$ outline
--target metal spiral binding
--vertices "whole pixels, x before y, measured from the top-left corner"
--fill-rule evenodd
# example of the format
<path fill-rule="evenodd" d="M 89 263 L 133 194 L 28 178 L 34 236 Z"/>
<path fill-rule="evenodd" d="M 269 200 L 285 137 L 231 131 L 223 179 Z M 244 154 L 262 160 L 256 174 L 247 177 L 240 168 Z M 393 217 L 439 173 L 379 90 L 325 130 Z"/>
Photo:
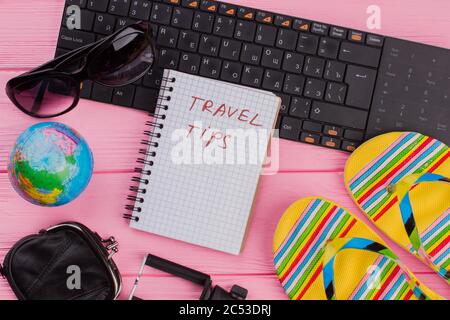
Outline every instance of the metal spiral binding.
<path fill-rule="evenodd" d="M 148 167 L 152 167 L 154 165 L 154 161 L 149 158 L 156 158 L 157 153 L 154 149 L 158 148 L 159 144 L 155 139 L 160 139 L 162 135 L 159 131 L 165 127 L 162 123 L 166 118 L 166 115 L 161 112 L 168 111 L 169 106 L 165 103 L 171 100 L 171 96 L 166 94 L 173 91 L 173 87 L 169 85 L 175 82 L 176 78 L 163 78 L 161 88 L 162 95 L 158 99 L 158 103 L 155 108 L 155 115 L 149 114 L 155 119 L 152 121 L 147 121 L 146 124 L 149 128 L 149 130 L 144 131 L 144 135 L 148 137 L 148 138 L 141 140 L 141 144 L 147 147 L 139 149 L 139 153 L 143 157 L 139 157 L 136 161 L 142 167 L 137 167 L 133 170 L 140 176 L 133 176 L 131 181 L 140 185 L 137 185 L 130 186 L 129 190 L 134 193 L 127 196 L 127 200 L 134 203 L 125 205 L 125 209 L 129 212 L 123 215 L 123 217 L 128 220 L 132 220 L 138 222 L 139 218 L 138 214 L 142 211 L 142 207 L 139 205 L 144 203 L 145 199 L 139 195 L 145 194 L 148 190 L 144 187 L 150 183 L 149 177 L 152 173 Z"/>

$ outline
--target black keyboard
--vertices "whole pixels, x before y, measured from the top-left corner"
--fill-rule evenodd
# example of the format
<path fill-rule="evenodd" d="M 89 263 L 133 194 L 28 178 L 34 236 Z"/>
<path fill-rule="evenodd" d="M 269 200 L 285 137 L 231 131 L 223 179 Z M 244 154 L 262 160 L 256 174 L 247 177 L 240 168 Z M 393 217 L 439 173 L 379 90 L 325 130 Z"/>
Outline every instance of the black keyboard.
<path fill-rule="evenodd" d="M 418 131 L 450 144 L 450 50 L 425 45 L 312 21 L 215 1 L 201 0 L 66 0 L 66 5 L 78 5 L 81 9 L 81 30 L 68 30 L 64 15 L 56 50 L 57 56 L 97 40 L 128 24 L 141 20 L 151 21 L 158 48 L 157 65 L 144 78 L 132 85 L 114 89 L 87 82 L 83 86 L 82 97 L 94 100 L 152 112 L 164 67 L 184 72 L 271 91 L 282 97 L 282 107 L 277 124 L 282 138 L 351 152 L 363 141 L 379 134 L 392 131 Z"/>

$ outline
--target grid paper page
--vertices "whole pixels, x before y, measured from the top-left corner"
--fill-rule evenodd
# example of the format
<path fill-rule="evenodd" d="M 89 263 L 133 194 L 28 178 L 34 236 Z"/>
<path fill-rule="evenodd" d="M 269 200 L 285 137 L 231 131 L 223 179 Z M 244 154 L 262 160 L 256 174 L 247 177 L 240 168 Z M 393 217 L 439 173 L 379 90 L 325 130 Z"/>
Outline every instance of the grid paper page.
<path fill-rule="evenodd" d="M 156 151 L 156 157 L 147 159 L 155 162 L 152 167 L 146 166 L 145 170 L 152 170 L 148 185 L 141 184 L 140 188 L 147 189 L 143 203 L 136 202 L 135 206 L 141 207 L 142 211 L 134 214 L 140 221 L 131 221 L 131 227 L 141 230 L 206 247 L 234 254 L 240 254 L 261 171 L 263 158 L 256 163 L 232 164 L 180 164 L 173 161 L 173 151 L 179 141 L 173 140 L 173 133 L 181 129 L 187 131 L 190 124 L 201 124 L 203 129 L 209 126 L 224 132 L 228 129 L 247 129 L 251 127 L 248 122 L 237 121 L 235 117 L 224 116 L 220 117 L 207 112 L 203 112 L 200 103 L 190 111 L 194 96 L 214 101 L 217 107 L 223 103 L 233 108 L 248 109 L 254 114 L 259 114 L 256 123 L 266 130 L 265 145 L 258 147 L 266 152 L 270 136 L 277 116 L 280 99 L 271 93 L 177 72 L 166 70 L 164 76 L 168 78 L 175 78 L 177 82 L 166 84 L 173 87 L 173 92 L 162 91 L 161 96 L 170 95 L 171 99 L 168 103 L 168 111 L 160 111 L 159 115 L 165 114 L 166 120 L 159 120 L 164 126 L 162 130 L 155 129 L 162 134 L 156 149 L 150 147 L 151 151 Z M 207 148 L 224 148 L 223 140 L 214 141 L 215 145 Z M 253 149 L 245 147 L 246 157 L 250 157 Z M 197 134 L 199 143 L 201 131 L 193 131 L 191 138 Z"/>

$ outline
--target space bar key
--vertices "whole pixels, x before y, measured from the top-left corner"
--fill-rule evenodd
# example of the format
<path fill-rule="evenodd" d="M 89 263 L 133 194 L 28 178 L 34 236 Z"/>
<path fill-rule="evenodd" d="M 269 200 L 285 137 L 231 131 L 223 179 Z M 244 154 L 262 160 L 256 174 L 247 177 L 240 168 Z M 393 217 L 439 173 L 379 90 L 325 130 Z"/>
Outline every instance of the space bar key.
<path fill-rule="evenodd" d="M 350 108 L 344 106 L 327 103 L 322 102 L 314 101 L 312 110 L 311 115 L 311 119 L 323 122 L 334 124 L 340 126 L 349 127 L 359 129 L 365 129 L 368 116 L 368 112 L 363 110 L 356 109 Z"/>

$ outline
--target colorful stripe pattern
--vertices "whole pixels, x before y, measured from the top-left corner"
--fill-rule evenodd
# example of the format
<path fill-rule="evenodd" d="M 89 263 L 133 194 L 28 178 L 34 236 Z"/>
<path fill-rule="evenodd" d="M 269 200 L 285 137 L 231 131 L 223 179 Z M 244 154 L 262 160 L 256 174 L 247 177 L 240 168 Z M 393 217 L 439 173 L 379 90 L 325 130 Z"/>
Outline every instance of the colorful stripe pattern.
<path fill-rule="evenodd" d="M 440 175 L 430 173 L 426 173 L 418 176 L 412 175 L 399 182 L 399 183 L 393 187 L 400 190 L 395 191 L 400 202 L 400 210 L 405 229 L 412 245 L 411 245 L 410 250 L 419 255 L 437 272 L 445 279 L 448 281 L 450 278 L 450 272 L 443 268 L 436 266 L 427 252 L 423 244 L 417 228 L 409 194 L 409 191 L 418 184 L 424 182 L 439 182 L 450 183 L 450 180 Z M 431 239 L 435 242 L 442 240 L 442 236 L 446 236 L 448 239 L 450 225 L 447 220 L 441 233 Z M 445 238 L 441 244 L 441 245 L 445 245 Z"/>
<path fill-rule="evenodd" d="M 354 177 L 349 181 L 349 188 L 358 203 L 373 221 L 380 220 L 393 205 L 399 205 L 396 193 L 388 192 L 388 186 L 396 184 L 407 176 L 428 173 L 432 173 L 450 157 L 449 147 L 439 141 L 418 133 L 403 133 L 391 146 L 368 164 Z M 443 214 L 442 226 L 441 232 L 431 234 L 428 241 L 448 249 L 450 221 L 447 214 Z M 407 231 L 412 243 L 412 252 L 416 254 L 417 245 L 425 239 L 418 239 L 418 233 L 414 232 L 415 225 L 406 223 Z M 448 251 L 446 251 L 446 257 L 439 260 L 440 265 L 432 265 L 444 278 L 448 279 Z M 422 256 L 433 256 L 429 245 Z"/>
<path fill-rule="evenodd" d="M 420 238 L 422 241 L 422 245 L 423 249 L 428 255 L 429 262 L 440 269 L 438 271 L 442 277 L 447 279 L 449 278 L 450 258 L 450 207 L 446 212 L 439 217 L 436 221 L 420 234 Z M 412 251 L 414 251 L 412 244 L 409 248 Z"/>
<path fill-rule="evenodd" d="M 357 221 L 348 213 L 327 201 L 319 199 L 313 199 L 308 205 L 294 224 L 283 242 L 275 253 L 274 261 L 277 273 L 283 287 L 290 298 L 296 300 L 302 299 L 305 294 L 318 277 L 323 276 L 324 266 L 323 262 L 326 244 L 332 240 L 345 238 L 348 233 Z M 349 298 L 358 299 L 407 299 L 412 296 L 413 292 L 408 281 L 408 276 L 400 270 L 397 263 L 380 259 L 375 264 L 376 269 L 381 271 L 381 282 L 384 288 L 378 289 L 371 289 L 370 282 L 367 277 L 362 279 L 358 286 L 359 293 L 354 294 Z"/>
<path fill-rule="evenodd" d="M 386 257 L 381 256 L 374 262 L 374 266 L 363 278 L 350 296 L 348 300 L 409 300 L 413 293 L 407 278 L 405 275 L 396 263 Z"/>
<path fill-rule="evenodd" d="M 360 291 L 363 288 L 369 289 L 369 293 L 374 294 L 373 299 L 377 300 L 381 298 L 386 299 L 392 298 L 393 294 L 403 287 L 409 287 L 417 298 L 423 300 L 427 298 L 420 289 L 415 284 L 414 278 L 410 275 L 406 269 L 403 269 L 397 256 L 388 248 L 384 245 L 368 239 L 360 238 L 343 238 L 333 240 L 326 243 L 323 264 L 323 275 L 326 295 L 329 300 L 336 300 L 336 295 L 334 281 L 334 262 L 337 254 L 343 250 L 350 249 L 355 249 L 377 253 L 385 259 L 391 262 L 386 265 L 390 265 L 394 268 L 388 278 L 382 276 L 384 275 L 377 270 L 381 270 L 378 265 L 372 266 L 374 271 L 368 278 L 364 279 L 365 286 L 358 285 Z M 366 294 L 365 298 L 368 298 Z"/>

